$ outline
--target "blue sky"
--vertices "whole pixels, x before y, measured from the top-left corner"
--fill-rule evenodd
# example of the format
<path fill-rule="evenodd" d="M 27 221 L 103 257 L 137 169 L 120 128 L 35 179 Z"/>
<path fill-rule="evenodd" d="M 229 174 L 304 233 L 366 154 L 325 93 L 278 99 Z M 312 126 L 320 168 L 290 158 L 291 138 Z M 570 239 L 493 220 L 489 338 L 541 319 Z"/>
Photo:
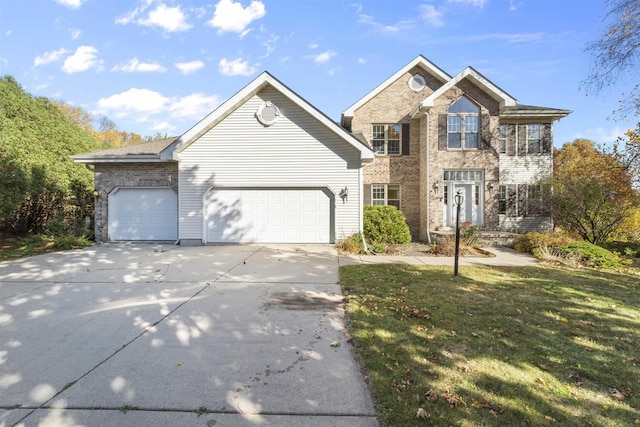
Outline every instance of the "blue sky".
<path fill-rule="evenodd" d="M 598 96 L 587 96 L 579 87 L 590 71 L 591 59 L 583 48 L 603 31 L 604 0 L 429 0 L 375 1 L 303 0 L 136 0 L 0 0 L 0 75 L 12 75 L 28 92 L 81 106 L 96 116 L 107 115 L 120 129 L 147 135 L 157 134 L 180 135 L 265 69 L 337 122 L 348 107 L 421 53 L 452 76 L 471 65 L 521 103 L 574 110 L 572 114 L 555 125 L 555 143 L 557 147 L 580 136 L 602 143 L 610 143 L 634 125 L 634 120 L 616 121 L 612 114 L 623 91 L 637 82 L 623 82 Z"/>

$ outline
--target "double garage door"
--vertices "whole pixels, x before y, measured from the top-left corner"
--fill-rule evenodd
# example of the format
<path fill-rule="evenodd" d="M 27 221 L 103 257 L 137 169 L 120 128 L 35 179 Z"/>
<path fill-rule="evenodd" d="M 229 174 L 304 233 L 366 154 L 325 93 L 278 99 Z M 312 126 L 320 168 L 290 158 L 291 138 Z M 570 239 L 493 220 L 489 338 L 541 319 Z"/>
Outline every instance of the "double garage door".
<path fill-rule="evenodd" d="M 205 208 L 205 231 L 207 243 L 229 243 L 233 242 L 244 243 L 256 242 L 271 243 L 331 243 L 331 198 L 326 189 L 306 189 L 293 188 L 259 189 L 254 188 L 230 189 L 214 189 L 207 193 L 204 200 Z"/>

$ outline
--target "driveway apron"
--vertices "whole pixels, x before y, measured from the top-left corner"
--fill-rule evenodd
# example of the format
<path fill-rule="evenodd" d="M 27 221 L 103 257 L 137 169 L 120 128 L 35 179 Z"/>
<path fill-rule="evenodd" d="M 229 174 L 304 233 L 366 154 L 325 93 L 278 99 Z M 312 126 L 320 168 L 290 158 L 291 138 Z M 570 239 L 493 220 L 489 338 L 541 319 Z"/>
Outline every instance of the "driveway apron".
<path fill-rule="evenodd" d="M 63 252 L 0 264 L 0 425 L 127 425 L 146 426 L 179 425 L 230 426 L 378 426 L 367 389 L 345 333 L 341 291 L 338 281 L 338 258 L 331 246 L 212 246 L 184 247 L 148 244 L 107 244 L 81 250 Z"/>

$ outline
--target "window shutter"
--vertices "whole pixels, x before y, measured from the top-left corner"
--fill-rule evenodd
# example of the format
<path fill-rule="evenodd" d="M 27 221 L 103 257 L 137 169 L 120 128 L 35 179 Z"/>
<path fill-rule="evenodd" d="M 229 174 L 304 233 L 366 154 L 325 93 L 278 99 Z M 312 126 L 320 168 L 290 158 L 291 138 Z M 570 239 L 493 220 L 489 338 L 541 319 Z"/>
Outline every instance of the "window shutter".
<path fill-rule="evenodd" d="M 548 154 L 552 152 L 552 127 L 551 123 L 547 123 L 542 126 L 542 154 Z"/>
<path fill-rule="evenodd" d="M 526 155 L 527 153 L 527 126 L 523 124 L 519 124 L 521 125 L 518 125 L 518 138 L 517 151 L 517 155 L 522 156 Z"/>
<path fill-rule="evenodd" d="M 402 144 L 401 154 L 404 155 L 409 155 L 410 153 L 410 124 L 408 123 L 403 123 L 401 132 Z"/>
<path fill-rule="evenodd" d="M 516 126 L 518 125 L 512 124 L 508 124 L 507 127 L 507 155 L 511 156 L 515 156 L 516 154 Z"/>
<path fill-rule="evenodd" d="M 448 143 L 447 138 L 447 120 L 448 114 L 440 114 L 438 117 L 438 150 L 447 150 Z"/>
<path fill-rule="evenodd" d="M 371 185 L 369 184 L 364 184 L 363 187 L 363 205 L 371 205 Z"/>
<path fill-rule="evenodd" d="M 508 217 L 513 217 L 517 216 L 516 208 L 517 204 L 517 198 L 516 185 L 512 184 L 507 185 L 507 209 L 506 213 Z"/>
<path fill-rule="evenodd" d="M 518 193 L 518 209 L 517 216 L 527 216 L 527 184 L 519 184 L 517 189 Z"/>
<path fill-rule="evenodd" d="M 480 117 L 480 129 L 479 129 L 481 137 L 481 143 L 478 148 L 487 150 L 491 149 L 492 143 L 492 133 L 490 123 L 490 116 L 486 114 L 481 114 Z"/>

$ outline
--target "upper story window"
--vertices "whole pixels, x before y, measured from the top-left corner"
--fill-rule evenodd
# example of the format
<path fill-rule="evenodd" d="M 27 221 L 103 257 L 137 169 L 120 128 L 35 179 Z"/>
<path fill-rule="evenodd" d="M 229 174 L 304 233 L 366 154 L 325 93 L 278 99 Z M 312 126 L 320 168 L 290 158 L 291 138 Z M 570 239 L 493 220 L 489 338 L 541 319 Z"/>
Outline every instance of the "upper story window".
<path fill-rule="evenodd" d="M 374 152 L 377 154 L 396 155 L 401 155 L 401 124 L 377 124 L 373 126 L 372 144 Z"/>
<path fill-rule="evenodd" d="M 450 149 L 477 149 L 479 138 L 479 118 L 480 108 L 468 98 L 463 96 L 451 105 L 448 110 L 447 125 L 447 147 Z"/>
<path fill-rule="evenodd" d="M 527 127 L 527 154 L 541 154 L 541 124 L 528 124 Z"/>
<path fill-rule="evenodd" d="M 507 125 L 502 123 L 499 127 L 499 153 L 506 153 L 507 151 Z"/>

